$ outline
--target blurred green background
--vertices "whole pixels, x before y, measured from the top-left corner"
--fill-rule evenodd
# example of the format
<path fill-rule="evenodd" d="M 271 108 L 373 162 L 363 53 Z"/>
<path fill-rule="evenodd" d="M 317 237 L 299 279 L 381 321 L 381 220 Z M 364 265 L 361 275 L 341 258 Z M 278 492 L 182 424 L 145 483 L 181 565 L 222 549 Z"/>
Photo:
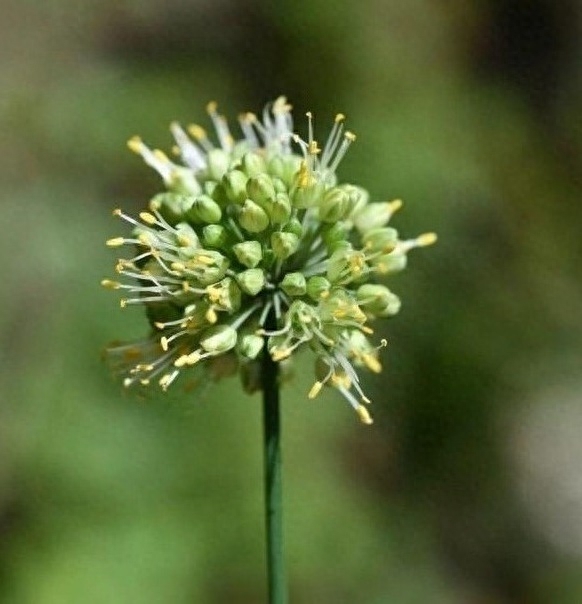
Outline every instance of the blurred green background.
<path fill-rule="evenodd" d="M 291 603 L 565 604 L 582 602 L 582 409 L 581 234 L 582 58 L 580 3 L 575 0 L 368 0 L 356 1 L 114 0 L 3 0 L 0 4 L 0 178 L 2 283 L 0 287 L 0 600 L 9 604 L 254 604 L 265 601 L 260 399 L 243 394 L 236 379 L 189 394 L 138 400 L 121 391 L 99 359 L 106 342 L 142 336 L 146 326 L 139 310 L 118 310 L 117 297 L 99 287 L 99 279 L 111 275 L 115 256 L 103 243 L 121 229 L 110 209 L 139 207 L 159 189 L 157 177 L 125 149 L 125 140 L 137 132 L 155 146 L 169 146 L 168 122 L 203 120 L 205 102 L 216 98 L 227 115 L 259 107 L 283 92 L 300 115 L 312 109 L 323 132 L 337 110 L 345 112 L 359 139 L 342 164 L 340 176 L 368 187 L 374 199 L 405 198 L 405 207 L 394 222 L 405 235 L 434 229 L 441 237 L 436 247 L 415 254 L 408 270 L 389 284 L 403 299 L 403 312 L 386 327 L 385 373 L 366 382 L 375 399 L 375 426 L 361 427 L 343 401 L 329 393 L 314 403 L 305 399 L 311 367 L 298 363 L 295 380 L 284 389 L 285 518 Z"/>

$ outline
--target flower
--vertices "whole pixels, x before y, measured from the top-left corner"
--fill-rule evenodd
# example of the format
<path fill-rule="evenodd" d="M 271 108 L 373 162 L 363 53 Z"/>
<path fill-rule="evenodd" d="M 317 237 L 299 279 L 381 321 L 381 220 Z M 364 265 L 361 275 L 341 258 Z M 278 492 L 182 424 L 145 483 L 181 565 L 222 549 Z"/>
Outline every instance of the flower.
<path fill-rule="evenodd" d="M 404 241 L 388 223 L 402 202 L 370 202 L 368 193 L 359 186 L 337 182 L 337 168 L 356 137 L 344 128 L 345 115 L 339 113 L 323 146 L 314 138 L 313 117 L 307 112 L 308 135 L 305 140 L 293 132 L 291 107 L 282 96 L 265 108 L 261 119 L 249 112 L 238 116 L 243 138 L 235 140 L 224 117 L 217 112 L 216 102 L 206 106 L 219 144 L 213 143 L 201 126 L 171 124 L 179 165 L 161 151 L 150 149 L 138 136 L 131 139 L 127 145 L 159 173 L 166 187 L 136 219 L 118 209 L 113 213 L 132 227 L 131 235 L 111 238 L 106 245 L 130 249 L 129 257 L 117 260 L 118 280 L 104 279 L 103 286 L 124 292 L 120 306 L 144 305 L 151 328 L 150 336 L 132 343 L 112 346 L 107 351 L 115 371 L 123 375 L 125 386 L 158 384 L 164 391 L 180 376 L 208 363 L 216 377 L 240 370 L 246 390 L 260 389 L 260 354 L 270 354 L 273 361 L 282 363 L 300 349 L 310 349 L 316 358 L 316 379 L 307 396 L 314 399 L 325 385 L 337 390 L 366 424 L 372 423 L 358 373 L 361 368 L 380 373 L 379 351 L 387 342 L 371 343 L 372 321 L 398 313 L 400 298 L 376 280 L 405 268 L 409 250 L 432 244 L 437 238 L 432 232 Z M 266 324 L 271 312 L 277 321 L 274 326 Z"/>

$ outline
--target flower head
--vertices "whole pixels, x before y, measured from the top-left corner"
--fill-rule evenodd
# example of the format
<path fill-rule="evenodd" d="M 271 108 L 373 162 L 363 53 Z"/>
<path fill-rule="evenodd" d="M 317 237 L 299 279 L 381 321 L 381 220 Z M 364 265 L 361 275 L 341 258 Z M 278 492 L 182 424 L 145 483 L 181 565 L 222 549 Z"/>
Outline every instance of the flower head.
<path fill-rule="evenodd" d="M 356 137 L 344 128 L 345 117 L 339 113 L 324 144 L 315 139 L 312 114 L 307 114 L 308 134 L 306 140 L 294 134 L 291 107 L 282 96 L 265 108 L 261 119 L 249 112 L 238 116 L 242 137 L 235 141 L 225 118 L 217 112 L 216 102 L 207 105 L 217 144 L 196 124 L 185 129 L 175 122 L 170 126 L 180 164 L 134 137 L 127 144 L 161 175 L 165 188 L 136 219 L 117 209 L 113 213 L 131 226 L 131 235 L 111 238 L 106 244 L 129 250 L 116 264 L 117 280 L 104 279 L 103 286 L 123 292 L 120 306 L 144 305 L 151 328 L 150 336 L 133 343 L 113 346 L 107 351 L 116 371 L 123 375 L 125 386 L 158 384 L 164 391 L 182 374 L 190 373 L 207 363 L 218 377 L 240 370 L 248 391 L 259 387 L 257 366 L 261 354 L 270 354 L 274 362 L 283 362 L 301 348 L 310 349 L 315 356 L 316 379 L 307 396 L 314 399 L 325 385 L 336 389 L 355 410 L 364 423 L 371 423 L 367 399 L 360 385 L 358 369 L 381 372 L 379 351 L 387 342 L 372 343 L 373 320 L 397 314 L 401 300 L 378 280 L 405 267 L 409 250 L 432 244 L 437 238 L 432 232 L 404 241 L 388 223 L 402 202 L 370 202 L 368 192 L 357 186 L 338 182 L 336 174 L 339 164 Z M 266 325 L 270 313 L 276 318 L 276 327 Z"/>

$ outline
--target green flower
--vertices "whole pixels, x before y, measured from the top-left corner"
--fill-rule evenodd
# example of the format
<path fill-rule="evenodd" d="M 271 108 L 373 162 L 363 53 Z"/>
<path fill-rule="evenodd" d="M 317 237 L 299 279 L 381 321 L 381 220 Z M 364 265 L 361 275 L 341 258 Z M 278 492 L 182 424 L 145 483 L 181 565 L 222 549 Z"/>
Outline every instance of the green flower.
<path fill-rule="evenodd" d="M 136 219 L 116 209 L 114 213 L 132 227 L 131 235 L 109 239 L 108 246 L 129 249 L 128 257 L 117 260 L 118 280 L 104 279 L 103 286 L 125 292 L 120 306 L 143 305 L 152 330 L 147 338 L 107 349 L 115 371 L 123 376 L 125 386 L 158 384 L 165 391 L 181 374 L 192 373 L 208 362 L 214 376 L 230 375 L 237 367 L 248 391 L 257 390 L 259 354 L 270 354 L 274 361 L 283 363 L 300 349 L 309 349 L 315 356 L 315 382 L 307 396 L 314 399 L 325 385 L 336 389 L 367 424 L 372 422 L 367 406 L 370 401 L 361 389 L 358 370 L 382 371 L 378 353 L 387 341 L 371 342 L 373 320 L 397 314 L 401 300 L 377 280 L 405 267 L 409 250 L 434 243 L 436 237 L 432 232 L 404 241 L 388 223 L 402 202 L 371 202 L 365 189 L 337 181 L 336 170 L 356 136 L 344 128 L 344 116 L 339 113 L 322 148 L 314 137 L 312 117 L 308 112 L 308 136 L 305 140 L 293 132 L 291 108 L 282 96 L 264 110 L 262 121 L 250 112 L 239 116 L 242 138 L 235 140 L 224 117 L 218 113 L 215 102 L 207 106 L 218 144 L 210 140 L 204 129 L 195 124 L 185 130 L 177 123 L 170 125 L 181 163 L 174 163 L 162 151 L 150 149 L 136 136 L 127 145 L 159 173 L 166 187 Z M 267 315 L 274 312 L 278 325 L 274 330 L 265 329 Z"/>

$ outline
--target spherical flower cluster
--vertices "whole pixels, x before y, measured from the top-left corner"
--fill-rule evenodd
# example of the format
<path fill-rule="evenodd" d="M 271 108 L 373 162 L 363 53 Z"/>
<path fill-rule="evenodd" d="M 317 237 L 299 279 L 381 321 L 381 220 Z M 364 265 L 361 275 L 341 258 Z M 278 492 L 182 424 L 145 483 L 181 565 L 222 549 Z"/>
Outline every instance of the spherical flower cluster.
<path fill-rule="evenodd" d="M 201 126 L 170 125 L 181 164 L 174 163 L 162 151 L 150 149 L 136 136 L 127 145 L 161 175 L 166 189 L 154 197 L 137 220 L 118 209 L 113 212 L 132 227 L 131 236 L 108 239 L 110 247 L 128 246 L 130 256 L 117 260 L 117 280 L 102 280 L 105 287 L 125 292 L 120 306 L 144 305 L 152 331 L 144 340 L 109 347 L 108 355 L 116 372 L 123 375 L 125 386 L 157 384 L 165 391 L 178 377 L 206 364 L 216 377 L 241 371 L 245 388 L 251 392 L 260 388 L 260 355 L 269 354 L 275 362 L 283 362 L 301 348 L 309 348 L 315 356 L 315 381 L 307 396 L 314 399 L 325 385 L 337 389 L 367 425 L 372 422 L 356 369 L 381 370 L 378 352 L 387 342 L 372 343 L 369 322 L 398 313 L 401 300 L 377 279 L 405 268 L 409 250 L 435 242 L 433 232 L 402 241 L 395 229 L 386 225 L 402 202 L 370 202 L 368 193 L 359 186 L 337 182 L 336 171 L 356 135 L 344 129 L 344 115 L 338 114 L 323 147 L 315 140 L 312 115 L 307 113 L 308 134 L 306 140 L 294 133 L 290 104 L 282 96 L 265 108 L 261 119 L 249 112 L 238 116 L 243 138 L 236 141 L 214 102 L 206 106 L 219 144 L 213 143 Z"/>

